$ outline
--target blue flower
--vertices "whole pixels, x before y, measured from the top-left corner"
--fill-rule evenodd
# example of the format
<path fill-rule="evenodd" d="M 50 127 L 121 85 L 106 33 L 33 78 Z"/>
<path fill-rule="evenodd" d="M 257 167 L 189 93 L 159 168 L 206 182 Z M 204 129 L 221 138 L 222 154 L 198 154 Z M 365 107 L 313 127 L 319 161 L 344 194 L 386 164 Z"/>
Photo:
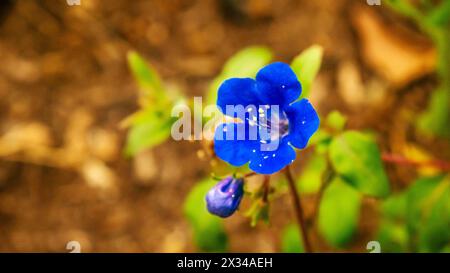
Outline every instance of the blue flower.
<path fill-rule="evenodd" d="M 232 177 L 227 177 L 214 186 L 206 195 L 207 208 L 209 212 L 220 217 L 225 218 L 231 216 L 238 208 L 244 193 L 243 188 L 243 179 L 235 179 Z"/>
<path fill-rule="evenodd" d="M 223 82 L 218 91 L 217 105 L 224 114 L 237 119 L 241 122 L 233 123 L 224 123 L 218 126 L 215 132 L 214 145 L 215 152 L 218 157 L 232 165 L 239 166 L 249 163 L 249 168 L 257 173 L 264 174 L 270 174 L 275 173 L 294 161 L 296 154 L 294 148 L 301 149 L 305 148 L 310 138 L 319 126 L 319 118 L 314 108 L 307 99 L 297 100 L 301 94 L 301 85 L 292 69 L 286 64 L 278 62 L 263 67 L 256 75 L 256 79 L 246 78 L 232 78 Z M 239 105 L 245 114 L 238 113 Z M 228 111 L 234 107 L 234 111 Z M 251 130 L 256 128 L 256 132 Z"/>

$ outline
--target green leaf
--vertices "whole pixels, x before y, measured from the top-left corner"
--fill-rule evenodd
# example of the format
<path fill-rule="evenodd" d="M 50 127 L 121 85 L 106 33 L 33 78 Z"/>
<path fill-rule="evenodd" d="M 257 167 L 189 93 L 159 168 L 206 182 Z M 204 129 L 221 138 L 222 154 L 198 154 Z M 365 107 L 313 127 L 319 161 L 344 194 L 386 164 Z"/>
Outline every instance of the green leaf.
<path fill-rule="evenodd" d="M 390 220 L 395 221 L 404 221 L 406 217 L 407 200 L 407 196 L 405 193 L 402 193 L 398 194 L 392 195 L 383 202 L 381 207 L 382 209 L 383 217 Z"/>
<path fill-rule="evenodd" d="M 314 154 L 312 158 L 308 161 L 306 166 L 302 171 L 297 181 L 298 185 L 298 190 L 302 193 L 308 194 L 309 193 L 317 193 L 322 183 L 322 176 L 325 171 L 327 167 L 327 163 L 325 155 L 319 154 Z"/>
<path fill-rule="evenodd" d="M 329 149 L 330 160 L 334 168 L 336 173 L 343 177 L 345 181 L 363 193 L 369 195 L 377 197 L 385 197 L 389 192 L 389 182 L 382 164 L 380 153 L 377 145 L 373 139 L 357 131 L 347 131 L 333 139 Z"/>
<path fill-rule="evenodd" d="M 304 253 L 304 249 L 302 239 L 299 232 L 298 226 L 294 224 L 290 224 L 283 229 L 282 234 L 282 251 L 285 253 Z"/>
<path fill-rule="evenodd" d="M 417 246 L 419 251 L 424 252 L 435 252 L 440 250 L 450 243 L 450 182 L 447 177 L 443 179 L 441 175 L 436 177 L 424 178 L 418 179 L 408 191 L 407 196 L 407 217 L 408 229 L 412 238 L 413 245 Z"/>
<path fill-rule="evenodd" d="M 259 70 L 264 66 L 270 62 L 272 58 L 272 53 L 270 49 L 266 47 L 260 46 L 252 46 L 243 49 L 231 57 L 229 59 L 224 66 L 222 72 L 214 79 L 210 85 L 208 93 L 207 100 L 208 105 L 211 104 L 215 104 L 217 99 L 217 92 L 219 87 L 223 81 L 229 78 L 236 77 L 242 78 L 249 77 L 254 78 Z"/>
<path fill-rule="evenodd" d="M 425 134 L 429 135 L 446 136 L 450 136 L 450 127 L 448 126 L 450 122 L 450 110 L 449 106 L 450 100 L 450 96 L 449 91 L 443 88 L 437 90 L 432 93 L 430 100 L 429 105 L 426 111 L 419 117 L 418 122 L 418 126 L 421 131 Z"/>
<path fill-rule="evenodd" d="M 401 252 L 408 252 L 409 248 L 409 234 L 405 223 L 406 219 L 407 195 L 404 191 L 403 193 L 395 194 L 384 200 L 381 206 L 382 212 L 379 228 L 377 234 L 377 239 L 383 247 L 382 252 L 392 252 L 396 253 Z"/>
<path fill-rule="evenodd" d="M 211 188 L 218 182 L 212 179 L 207 179 L 196 184 L 186 198 L 184 206 L 184 212 L 192 227 L 194 234 L 194 240 L 197 246 L 201 251 L 214 252 L 223 252 L 227 250 L 228 241 L 223 224 L 222 220 L 218 217 L 211 214 L 207 211 L 205 197 L 210 188 Z"/>
<path fill-rule="evenodd" d="M 408 242 L 409 240 L 408 231 L 404 224 L 398 223 L 388 220 L 382 220 L 380 227 L 377 233 L 377 239 L 382 247 L 382 252 L 393 253 L 400 253 L 408 251 Z"/>
<path fill-rule="evenodd" d="M 450 21 L 450 1 L 446 0 L 448 1 L 442 1 L 442 4 L 441 4 L 433 9 L 428 15 L 427 13 L 427 19 L 429 23 L 435 26 L 440 27 L 448 27 L 448 25 Z"/>
<path fill-rule="evenodd" d="M 297 76 L 302 85 L 302 97 L 308 97 L 313 81 L 320 68 L 322 60 L 323 52 L 323 48 L 317 45 L 313 45 L 301 53 L 292 61 L 291 66 L 293 70 Z"/>
<path fill-rule="evenodd" d="M 142 150 L 151 148 L 161 143 L 170 137 L 171 133 L 171 128 L 173 120 L 171 117 L 167 117 L 160 113 L 150 110 L 142 111 L 138 112 L 132 117 L 131 124 L 127 137 L 127 141 L 125 147 L 125 156 L 133 156 Z"/>
<path fill-rule="evenodd" d="M 338 111 L 337 112 L 336 110 L 329 113 L 326 119 L 326 125 L 331 128 L 337 131 L 339 131 L 343 130 L 347 121 L 347 117 L 342 114 Z"/>
<path fill-rule="evenodd" d="M 318 226 L 320 234 L 324 237 L 329 244 L 337 248 L 345 247 L 352 239 L 356 231 L 359 219 L 362 196 L 353 188 L 338 178 L 335 178 L 325 190 L 319 207 Z"/>
<path fill-rule="evenodd" d="M 156 70 L 151 67 L 139 54 L 133 51 L 130 51 L 127 56 L 128 60 L 128 64 L 130 69 L 142 92 L 140 98 L 142 102 L 146 105 L 151 103 L 157 106 L 162 103 L 168 101 L 168 96 L 165 91 L 163 87 L 162 83 Z"/>
<path fill-rule="evenodd" d="M 384 2 L 387 4 L 388 8 L 389 7 L 395 11 L 405 16 L 415 20 L 417 23 L 421 23 L 423 20 L 423 16 L 421 12 L 413 5 L 408 1 L 402 0 L 388 0 Z"/>
<path fill-rule="evenodd" d="M 319 128 L 317 132 L 312 136 L 309 142 L 309 146 L 316 146 L 316 151 L 320 154 L 326 154 L 331 143 L 332 139 L 332 135 L 326 131 L 320 128 Z"/>

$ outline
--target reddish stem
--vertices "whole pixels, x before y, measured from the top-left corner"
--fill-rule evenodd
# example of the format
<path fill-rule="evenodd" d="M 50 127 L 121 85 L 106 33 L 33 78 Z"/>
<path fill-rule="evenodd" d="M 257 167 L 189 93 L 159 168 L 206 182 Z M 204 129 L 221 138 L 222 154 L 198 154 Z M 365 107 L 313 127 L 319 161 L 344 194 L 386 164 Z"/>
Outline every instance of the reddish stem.
<path fill-rule="evenodd" d="M 300 196 L 299 195 L 297 189 L 295 185 L 295 181 L 292 175 L 289 165 L 288 165 L 285 170 L 286 178 L 287 178 L 292 197 L 296 214 L 297 221 L 299 226 L 301 236 L 302 236 L 305 252 L 309 253 L 313 252 L 312 251 L 311 245 L 306 232 L 306 226 L 304 218 L 304 215 L 300 200 Z"/>
<path fill-rule="evenodd" d="M 244 174 L 244 178 L 252 177 L 253 176 L 258 174 L 254 172 L 249 172 L 251 173 Z"/>
<path fill-rule="evenodd" d="M 423 166 L 433 167 L 439 169 L 443 171 L 450 171 L 450 162 L 440 160 L 420 161 L 409 159 L 402 156 L 393 154 L 383 153 L 382 156 L 382 160 L 386 162 L 394 164 L 410 166 L 419 167 L 425 167 Z"/>

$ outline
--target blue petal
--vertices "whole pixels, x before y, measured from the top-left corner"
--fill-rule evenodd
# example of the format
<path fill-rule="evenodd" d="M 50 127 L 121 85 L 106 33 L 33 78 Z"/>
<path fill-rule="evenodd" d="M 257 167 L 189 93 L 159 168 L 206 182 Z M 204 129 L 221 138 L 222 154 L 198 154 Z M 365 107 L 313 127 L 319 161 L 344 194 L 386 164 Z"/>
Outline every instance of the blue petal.
<path fill-rule="evenodd" d="M 317 130 L 319 126 L 320 121 L 318 115 L 313 107 L 310 102 L 306 99 L 302 99 L 286 108 L 285 111 L 289 121 L 289 133 L 288 138 L 290 143 L 295 147 L 301 149 L 305 148 L 310 138 Z"/>
<path fill-rule="evenodd" d="M 252 155 L 252 151 L 258 147 L 259 141 L 249 137 L 249 125 L 246 123 L 225 123 L 220 125 L 216 128 L 214 142 L 214 148 L 215 152 L 218 157 L 232 165 L 237 166 L 243 165 L 249 161 Z M 227 140 L 227 132 L 234 132 L 233 139 Z"/>
<path fill-rule="evenodd" d="M 285 63 L 278 62 L 266 66 L 259 71 L 256 77 L 258 92 L 261 101 L 268 105 L 280 105 L 280 107 L 284 107 L 297 100 L 301 93 L 301 85 L 292 69 Z"/>
<path fill-rule="evenodd" d="M 231 106 L 242 105 L 244 108 L 250 105 L 258 107 L 260 103 L 257 95 L 256 82 L 254 79 L 248 78 L 232 78 L 223 82 L 219 88 L 218 93 L 217 105 L 224 114 L 226 114 L 226 106 L 229 105 Z M 234 117 L 235 115 L 229 115 Z"/>
<path fill-rule="evenodd" d="M 249 168 L 257 173 L 262 174 L 272 174 L 279 171 L 294 161 L 296 157 L 296 154 L 294 150 L 288 143 L 287 139 L 283 139 L 279 144 L 278 148 L 274 151 L 265 151 L 257 150 L 256 154 L 253 156 L 249 165 Z"/>

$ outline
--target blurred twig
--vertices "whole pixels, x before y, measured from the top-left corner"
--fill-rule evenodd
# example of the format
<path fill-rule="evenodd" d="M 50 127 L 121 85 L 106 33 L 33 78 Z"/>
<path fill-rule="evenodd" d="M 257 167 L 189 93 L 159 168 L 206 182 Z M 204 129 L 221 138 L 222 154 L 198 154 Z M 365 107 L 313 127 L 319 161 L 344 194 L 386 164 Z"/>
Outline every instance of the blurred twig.
<path fill-rule="evenodd" d="M 386 162 L 394 164 L 410 166 L 417 167 L 425 167 L 423 166 L 432 167 L 444 171 L 450 171 L 450 162 L 439 160 L 421 161 L 409 159 L 400 155 L 391 154 L 387 153 L 383 153 L 382 156 L 382 160 Z"/>
<path fill-rule="evenodd" d="M 287 178 L 292 197 L 297 220 L 300 230 L 299 230 L 301 234 L 303 241 L 305 252 L 310 253 L 312 252 L 312 250 L 310 242 L 308 238 L 307 233 L 306 226 L 304 218 L 304 213 L 301 204 L 299 194 L 295 185 L 295 181 L 291 172 L 290 166 L 288 165 L 285 169 L 286 178 Z"/>

